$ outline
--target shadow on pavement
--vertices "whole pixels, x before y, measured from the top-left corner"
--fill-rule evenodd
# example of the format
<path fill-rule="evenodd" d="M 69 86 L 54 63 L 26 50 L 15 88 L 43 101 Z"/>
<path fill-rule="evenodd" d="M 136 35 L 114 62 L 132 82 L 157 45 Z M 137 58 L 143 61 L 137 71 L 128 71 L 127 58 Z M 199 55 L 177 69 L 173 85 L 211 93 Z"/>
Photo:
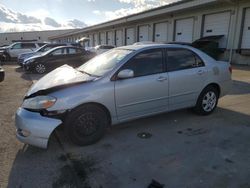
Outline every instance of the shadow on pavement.
<path fill-rule="evenodd" d="M 59 131 L 60 146 L 55 137 L 52 137 L 49 149 L 44 150 L 30 146 L 26 146 L 17 153 L 9 178 L 9 188 L 16 187 L 90 187 L 94 188 L 105 187 L 111 188 L 142 187 L 147 187 L 153 178 L 168 187 L 245 187 L 249 186 L 249 174 L 250 170 L 247 164 L 250 164 L 250 144 L 249 140 L 250 130 L 250 116 L 222 108 L 218 108 L 211 116 L 198 116 L 184 110 L 159 115 L 122 124 L 110 129 L 106 136 L 96 144 L 85 147 L 79 147 L 68 143 L 63 134 Z M 141 132 L 148 132 L 152 134 L 152 137 L 145 139 L 140 138 L 136 135 Z"/>
<path fill-rule="evenodd" d="M 234 80 L 232 82 L 232 88 L 228 94 L 229 95 L 237 95 L 246 94 L 250 94 L 250 83 L 242 81 Z"/>

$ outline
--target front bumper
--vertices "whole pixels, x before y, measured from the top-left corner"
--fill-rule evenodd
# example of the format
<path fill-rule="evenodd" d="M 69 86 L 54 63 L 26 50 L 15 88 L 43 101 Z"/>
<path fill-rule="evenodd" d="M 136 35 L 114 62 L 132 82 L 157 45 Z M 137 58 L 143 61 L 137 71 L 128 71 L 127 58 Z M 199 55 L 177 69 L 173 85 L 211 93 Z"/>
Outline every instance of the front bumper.
<path fill-rule="evenodd" d="M 1 68 L 0 69 L 0 82 L 2 82 L 4 80 L 5 74 L 4 70 Z"/>
<path fill-rule="evenodd" d="M 24 60 L 25 59 L 20 58 L 17 59 L 17 64 L 21 66 L 22 68 Z"/>
<path fill-rule="evenodd" d="M 43 148 L 47 148 L 49 138 L 54 129 L 59 126 L 62 122 L 61 120 L 41 116 L 39 113 L 35 112 L 31 112 L 22 108 L 19 108 L 16 113 L 15 124 L 17 129 L 16 136 L 19 141 L 32 145 Z M 28 135 L 24 135 L 23 131 L 30 133 Z"/>

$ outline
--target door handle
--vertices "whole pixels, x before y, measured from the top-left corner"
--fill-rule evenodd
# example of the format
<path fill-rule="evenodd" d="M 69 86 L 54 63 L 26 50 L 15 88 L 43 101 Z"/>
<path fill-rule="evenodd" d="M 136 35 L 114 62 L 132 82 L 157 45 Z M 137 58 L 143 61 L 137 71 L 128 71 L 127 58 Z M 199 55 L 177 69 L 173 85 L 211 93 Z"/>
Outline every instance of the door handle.
<path fill-rule="evenodd" d="M 200 70 L 196 73 L 199 75 L 205 74 L 204 73 L 204 71 L 202 70 Z"/>
<path fill-rule="evenodd" d="M 164 77 L 160 76 L 157 80 L 157 81 L 161 81 L 159 82 L 167 80 L 167 77 Z"/>

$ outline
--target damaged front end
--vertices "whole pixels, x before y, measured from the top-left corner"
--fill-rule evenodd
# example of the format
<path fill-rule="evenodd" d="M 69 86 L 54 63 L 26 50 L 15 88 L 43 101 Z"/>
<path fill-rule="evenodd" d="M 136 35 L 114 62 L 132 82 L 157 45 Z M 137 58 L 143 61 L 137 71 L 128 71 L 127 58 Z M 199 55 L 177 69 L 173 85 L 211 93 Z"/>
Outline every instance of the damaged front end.
<path fill-rule="evenodd" d="M 41 79 L 31 87 L 24 98 L 22 106 L 17 110 L 16 115 L 16 119 L 17 137 L 21 142 L 43 148 L 47 148 L 49 138 L 52 133 L 56 128 L 62 124 L 67 114 L 68 110 L 48 110 L 57 102 L 57 98 L 53 96 L 53 92 L 57 92 L 64 89 L 78 85 L 83 83 L 92 81 L 94 78 L 88 75 L 86 75 L 76 70 L 69 66 L 65 65 L 48 74 Z"/>

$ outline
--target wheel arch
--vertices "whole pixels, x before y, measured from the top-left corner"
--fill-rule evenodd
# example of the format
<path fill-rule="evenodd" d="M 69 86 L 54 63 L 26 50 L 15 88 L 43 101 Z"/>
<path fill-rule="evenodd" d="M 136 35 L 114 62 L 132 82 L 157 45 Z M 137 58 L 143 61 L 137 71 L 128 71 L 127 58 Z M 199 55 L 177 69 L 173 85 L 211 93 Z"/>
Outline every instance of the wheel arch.
<path fill-rule="evenodd" d="M 217 88 L 218 94 L 219 97 L 221 93 L 221 89 L 219 84 L 214 82 L 213 82 L 209 84 L 202 90 L 202 91 L 206 88 L 210 87 L 214 87 L 216 90 Z"/>
<path fill-rule="evenodd" d="M 84 103 L 77 106 L 72 109 L 71 111 L 77 108 L 82 107 L 88 105 L 98 106 L 99 107 L 104 110 L 105 114 L 106 113 L 108 117 L 108 121 L 109 127 L 112 123 L 112 121 L 111 114 L 108 108 L 104 105 L 100 103 L 94 102 L 86 102 L 88 103 Z"/>

